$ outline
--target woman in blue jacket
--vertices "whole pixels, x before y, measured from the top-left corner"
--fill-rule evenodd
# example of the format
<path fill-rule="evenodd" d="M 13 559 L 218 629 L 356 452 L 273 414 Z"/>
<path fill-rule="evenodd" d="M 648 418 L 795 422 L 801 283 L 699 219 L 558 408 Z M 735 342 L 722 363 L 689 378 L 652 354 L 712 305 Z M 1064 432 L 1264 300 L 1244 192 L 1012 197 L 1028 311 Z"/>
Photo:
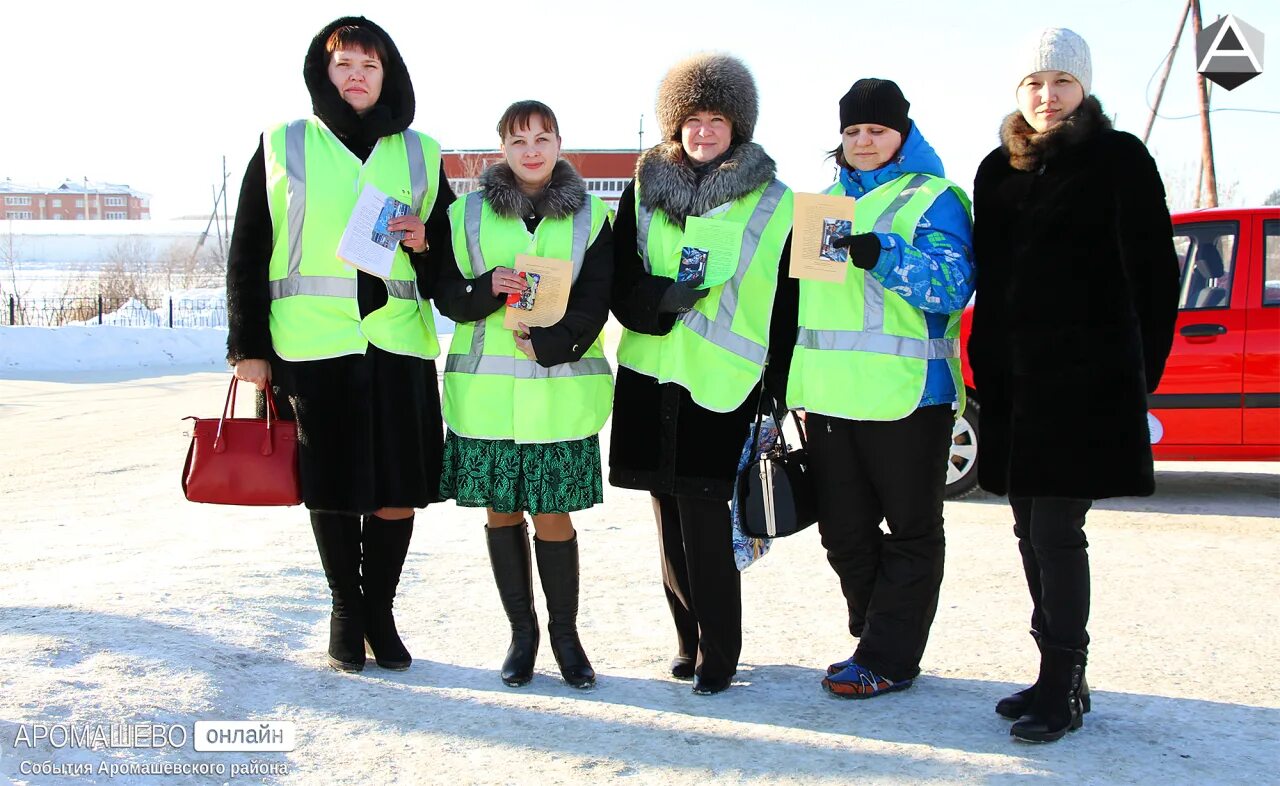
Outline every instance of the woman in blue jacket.
<path fill-rule="evenodd" d="M 860 641 L 852 657 L 831 665 L 822 686 L 839 697 L 866 698 L 909 687 L 917 673 L 937 606 L 944 561 L 943 501 L 953 421 L 964 400 L 958 355 L 959 316 L 973 292 L 971 224 L 968 199 L 957 185 L 943 179 L 943 163 L 908 116 L 909 103 L 893 81 L 865 78 L 856 82 L 839 103 L 842 143 L 833 153 L 839 165 L 839 181 L 829 192 L 859 199 L 851 234 L 834 243 L 849 250 L 849 267 L 843 284 L 801 280 L 799 330 L 788 383 L 788 406 L 806 410 L 810 454 L 817 487 L 821 538 L 847 602 L 849 631 Z"/>

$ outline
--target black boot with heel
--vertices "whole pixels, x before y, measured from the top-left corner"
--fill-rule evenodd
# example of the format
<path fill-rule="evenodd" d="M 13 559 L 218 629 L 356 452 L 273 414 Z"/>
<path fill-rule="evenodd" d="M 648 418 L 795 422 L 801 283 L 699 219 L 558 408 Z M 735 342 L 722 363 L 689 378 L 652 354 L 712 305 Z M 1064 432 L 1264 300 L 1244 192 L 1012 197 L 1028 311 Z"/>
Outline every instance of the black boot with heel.
<path fill-rule="evenodd" d="M 999 700 L 996 705 L 996 713 L 1009 720 L 1018 720 L 1030 712 L 1037 689 L 1037 683 Z M 1089 687 L 1086 680 L 1082 675 L 1080 693 L 1081 713 L 1088 713 L 1091 707 Z M 1035 640 L 1038 650 L 1040 647 L 1040 634 L 1032 629 L 1031 634 Z"/>
<path fill-rule="evenodd" d="M 552 649 L 563 678 L 571 687 L 585 689 L 595 686 L 595 673 L 581 644 L 576 627 L 579 599 L 579 551 L 576 535 L 568 541 L 545 541 L 534 538 L 540 579 L 544 590 L 549 618 L 548 629 Z"/>
<path fill-rule="evenodd" d="M 362 584 L 366 610 L 365 645 L 379 667 L 399 671 L 408 669 L 413 661 L 399 635 L 393 614 L 393 602 L 413 531 L 413 515 L 403 519 L 385 519 L 369 514 L 365 517 L 362 535 L 363 547 Z"/>
<path fill-rule="evenodd" d="M 332 594 L 332 606 L 327 661 L 332 669 L 348 672 L 360 672 L 365 666 L 365 619 L 360 581 L 361 548 L 360 517 L 353 514 L 312 511 L 310 515 L 312 527 L 324 572 Z"/>
<path fill-rule="evenodd" d="M 1085 650 L 1075 649 L 1044 644 L 1042 648 L 1041 666 L 1033 700 L 1027 714 L 1011 726 L 1010 734 L 1017 739 L 1030 742 L 1052 742 L 1083 726 L 1083 712 L 1081 696 L 1086 658 Z"/>
<path fill-rule="evenodd" d="M 517 526 L 493 528 L 486 527 L 486 539 L 496 585 L 512 631 L 511 641 L 501 669 L 501 679 L 507 686 L 518 687 L 527 684 L 532 678 L 540 636 L 532 594 L 532 564 L 526 523 Z"/>

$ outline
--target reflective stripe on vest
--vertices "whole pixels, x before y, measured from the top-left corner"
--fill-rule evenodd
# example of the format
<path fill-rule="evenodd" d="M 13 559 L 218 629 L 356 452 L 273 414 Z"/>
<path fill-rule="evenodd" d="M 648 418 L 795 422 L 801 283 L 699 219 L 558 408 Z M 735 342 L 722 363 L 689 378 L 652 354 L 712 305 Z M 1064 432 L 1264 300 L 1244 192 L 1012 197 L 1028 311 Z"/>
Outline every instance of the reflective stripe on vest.
<path fill-rule="evenodd" d="M 716 412 L 731 412 L 743 402 L 760 379 L 767 356 L 768 330 L 777 283 L 778 263 L 791 225 L 791 191 L 781 182 L 774 179 L 754 192 L 705 212 L 702 217 L 732 221 L 742 227 L 742 239 L 732 278 L 709 289 L 709 294 L 690 310 L 679 315 L 673 329 L 662 337 L 625 330 L 619 348 L 619 364 L 664 383 L 674 383 L 684 387 L 699 406 Z M 674 279 L 678 272 L 678 261 L 683 229 L 665 214 L 642 203 L 643 183 L 636 183 L 637 251 L 649 274 Z"/>
<path fill-rule="evenodd" d="M 754 257 L 764 230 L 787 190 L 787 186 L 774 179 L 766 188 L 745 227 L 735 275 L 723 285 L 716 318 L 714 322 L 695 309 L 681 314 L 679 318 L 689 329 L 717 346 L 763 367 L 767 354 L 767 347 L 734 333 L 731 328 L 738 307 L 738 293 L 751 261 Z M 638 208 L 637 243 L 646 272 L 652 273 L 648 252 L 648 235 L 654 212 L 650 207 L 640 204 Z M 703 217 L 707 217 L 725 212 L 732 203 L 726 203 L 707 212 Z"/>
<path fill-rule="evenodd" d="M 943 338 L 929 338 L 924 313 L 884 286 L 871 272 L 849 267 L 849 275 L 862 279 L 841 284 L 801 281 L 799 327 L 788 390 L 788 405 L 835 417 L 863 420 L 896 420 L 911 414 L 919 404 L 930 360 L 947 360 L 955 380 L 958 396 L 963 407 L 963 382 L 959 376 L 959 318 L 954 313 Z M 877 188 L 860 198 L 853 231 L 894 234 L 910 243 L 921 218 L 938 197 L 952 189 L 968 209 L 968 200 L 958 186 L 942 178 L 910 173 Z M 859 305 L 862 312 L 862 329 L 833 329 L 840 324 L 856 323 Z M 839 182 L 828 189 L 828 194 L 845 194 Z"/>
<path fill-rule="evenodd" d="M 450 431 L 471 439 L 512 440 L 519 444 L 559 442 L 586 438 L 597 434 L 607 419 L 612 404 L 612 371 L 604 355 L 602 338 L 598 335 L 579 360 L 546 367 L 522 355 L 509 330 L 502 328 L 506 308 L 501 308 L 476 322 L 459 323 L 445 364 L 443 414 Z M 568 219 L 543 219 L 531 237 L 521 219 L 498 216 L 485 201 L 481 190 L 466 195 L 450 212 L 453 245 L 459 270 L 468 278 L 475 280 L 497 266 L 512 266 L 520 253 L 566 260 L 572 268 L 571 280 L 576 285 L 588 250 L 607 220 L 607 207 L 592 196 Z M 493 257 L 486 260 L 483 249 L 487 244 Z"/>

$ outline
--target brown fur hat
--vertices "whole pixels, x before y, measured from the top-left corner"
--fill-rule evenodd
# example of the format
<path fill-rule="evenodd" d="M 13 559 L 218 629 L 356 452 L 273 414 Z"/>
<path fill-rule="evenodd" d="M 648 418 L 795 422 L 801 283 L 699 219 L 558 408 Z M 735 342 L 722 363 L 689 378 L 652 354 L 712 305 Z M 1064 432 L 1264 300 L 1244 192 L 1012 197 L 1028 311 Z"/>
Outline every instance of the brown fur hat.
<path fill-rule="evenodd" d="M 701 52 L 678 63 L 669 70 L 659 87 L 656 108 L 658 120 L 665 140 L 678 140 L 683 121 L 698 111 L 722 112 L 733 125 L 733 143 L 751 142 L 759 111 L 758 91 L 753 77 L 742 61 L 728 55 Z"/>

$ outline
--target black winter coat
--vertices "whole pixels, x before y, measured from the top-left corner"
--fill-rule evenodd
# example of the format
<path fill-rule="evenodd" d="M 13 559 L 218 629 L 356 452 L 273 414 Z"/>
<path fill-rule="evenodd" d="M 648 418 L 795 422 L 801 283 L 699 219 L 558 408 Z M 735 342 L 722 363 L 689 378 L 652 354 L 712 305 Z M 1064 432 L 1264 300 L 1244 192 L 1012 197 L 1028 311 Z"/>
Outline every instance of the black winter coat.
<path fill-rule="evenodd" d="M 758 386 L 734 412 L 715 413 L 696 404 L 686 389 L 673 383 L 659 384 L 655 379 L 620 367 L 617 376 L 611 436 L 609 481 L 612 485 L 664 494 L 728 500 L 732 495 L 737 466 L 757 404 Z M 658 303 L 672 279 L 646 273 L 636 244 L 635 181 L 622 194 L 614 224 L 613 314 L 625 328 L 641 333 L 664 336 L 674 327 L 677 315 L 658 313 Z M 780 401 L 785 400 L 785 386 L 795 339 L 799 289 L 789 275 L 790 237 L 780 263 L 779 283 L 770 325 L 770 353 L 765 378 L 769 393 Z M 759 184 L 748 183 L 735 190 L 747 193 Z M 772 163 L 769 159 L 768 179 L 772 179 Z"/>
<path fill-rule="evenodd" d="M 242 182 L 227 264 L 228 360 L 265 359 L 271 363 L 273 388 L 284 417 L 296 417 L 299 431 L 299 463 L 303 500 L 308 509 L 368 513 L 382 507 L 423 507 L 438 498 L 443 436 L 435 365 L 432 361 L 389 353 L 371 345 L 365 354 L 302 362 L 283 361 L 273 351 L 269 325 L 270 303 L 268 285 L 273 236 L 266 186 L 263 146 L 261 140 Z M 348 17 L 331 22 L 312 41 L 303 69 L 315 113 L 355 156 L 365 161 L 379 138 L 407 130 L 415 112 L 412 86 L 400 55 L 386 33 L 366 19 Z M 367 27 L 383 38 L 387 51 L 382 94 L 377 105 L 359 117 L 329 81 L 324 43 L 334 28 L 348 23 Z M 441 265 L 453 265 L 446 208 L 455 199 L 441 166 L 437 199 L 426 223 L 427 253 L 410 255 L 421 296 L 432 297 Z M 379 278 L 357 271 L 357 297 L 360 314 L 364 316 L 386 304 L 387 289 Z"/>
<path fill-rule="evenodd" d="M 1002 144 L 979 165 L 974 188 L 977 294 L 968 352 L 980 403 L 979 482 L 984 489 L 999 494 L 1097 499 L 1116 496 L 1153 494 L 1154 480 L 1145 397 L 1158 386 L 1173 339 L 1179 273 L 1163 186 L 1155 165 L 1143 144 L 1130 134 L 1115 131 L 1092 96 L 1070 118 L 1043 134 L 1036 134 L 1018 113 L 1008 116 L 1002 130 Z"/>

